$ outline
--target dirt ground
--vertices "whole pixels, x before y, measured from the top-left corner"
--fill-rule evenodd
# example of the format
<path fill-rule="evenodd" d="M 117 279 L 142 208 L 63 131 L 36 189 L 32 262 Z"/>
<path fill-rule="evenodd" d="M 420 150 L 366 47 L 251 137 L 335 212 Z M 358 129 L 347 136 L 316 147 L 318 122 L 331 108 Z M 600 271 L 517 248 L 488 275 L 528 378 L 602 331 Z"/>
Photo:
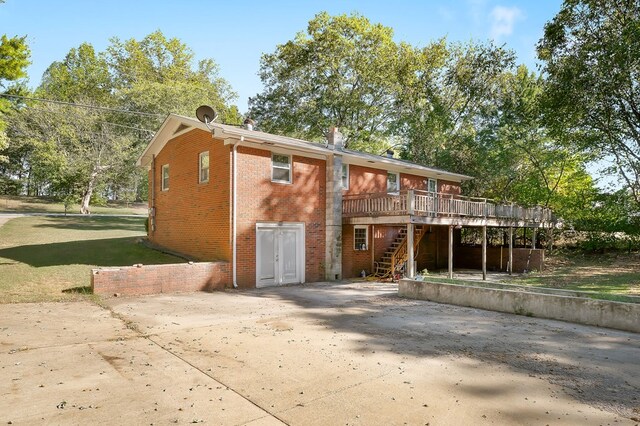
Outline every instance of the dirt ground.
<path fill-rule="evenodd" d="M 108 310 L 86 302 L 0 305 L 0 423 L 9 424 L 171 424 L 198 423 L 231 425 L 424 424 L 436 425 L 483 424 L 637 424 L 640 416 L 640 340 L 638 334 L 398 298 L 394 284 L 359 283 L 355 284 L 319 284 L 255 290 L 108 299 Z"/>

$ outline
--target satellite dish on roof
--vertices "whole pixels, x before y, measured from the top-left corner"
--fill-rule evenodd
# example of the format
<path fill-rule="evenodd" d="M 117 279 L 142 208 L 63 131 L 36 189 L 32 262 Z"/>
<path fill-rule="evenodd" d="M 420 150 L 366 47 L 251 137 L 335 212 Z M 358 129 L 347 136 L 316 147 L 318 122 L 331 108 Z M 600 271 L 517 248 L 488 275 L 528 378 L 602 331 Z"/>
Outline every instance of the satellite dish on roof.
<path fill-rule="evenodd" d="M 217 114 L 213 108 L 207 105 L 202 105 L 196 109 L 196 116 L 198 120 L 202 122 L 211 130 L 209 124 L 213 122 L 217 118 Z"/>

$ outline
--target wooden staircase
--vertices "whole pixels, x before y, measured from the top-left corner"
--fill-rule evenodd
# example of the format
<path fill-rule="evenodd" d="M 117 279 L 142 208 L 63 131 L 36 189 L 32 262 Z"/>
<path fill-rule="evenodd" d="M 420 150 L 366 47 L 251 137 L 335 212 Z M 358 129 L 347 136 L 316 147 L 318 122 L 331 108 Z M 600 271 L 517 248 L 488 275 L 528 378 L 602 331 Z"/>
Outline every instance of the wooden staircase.
<path fill-rule="evenodd" d="M 396 238 L 383 255 L 380 261 L 376 262 L 377 266 L 375 275 L 383 278 L 393 276 L 395 271 L 401 266 L 404 265 L 408 258 L 407 243 L 407 233 L 406 228 L 402 228 Z M 426 233 L 428 228 L 427 226 L 415 225 L 414 228 L 414 245 L 413 250 L 415 250 Z"/>

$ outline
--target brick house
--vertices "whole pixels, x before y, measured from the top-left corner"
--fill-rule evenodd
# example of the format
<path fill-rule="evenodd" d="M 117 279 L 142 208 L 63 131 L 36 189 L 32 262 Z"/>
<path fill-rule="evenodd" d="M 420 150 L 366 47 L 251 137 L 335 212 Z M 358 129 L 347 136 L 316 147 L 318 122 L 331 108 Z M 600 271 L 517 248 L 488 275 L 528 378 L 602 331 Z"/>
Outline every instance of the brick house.
<path fill-rule="evenodd" d="M 471 177 L 423 166 L 397 159 L 344 149 L 340 133 L 333 129 L 325 145 L 243 128 L 213 123 L 206 125 L 195 119 L 171 114 L 165 121 L 136 163 L 149 169 L 150 213 L 149 240 L 155 244 L 197 259 L 229 262 L 231 271 L 228 286 L 251 287 L 341 279 L 359 276 L 361 272 L 388 275 L 404 265 L 406 274 L 412 276 L 417 268 L 439 269 L 454 266 L 453 246 L 456 230 L 463 226 L 481 227 L 486 233 L 486 226 L 541 228 L 550 223 L 548 210 L 496 205 L 483 200 L 466 198 L 461 195 L 461 183 Z M 482 250 L 482 268 L 486 271 L 486 237 Z"/>

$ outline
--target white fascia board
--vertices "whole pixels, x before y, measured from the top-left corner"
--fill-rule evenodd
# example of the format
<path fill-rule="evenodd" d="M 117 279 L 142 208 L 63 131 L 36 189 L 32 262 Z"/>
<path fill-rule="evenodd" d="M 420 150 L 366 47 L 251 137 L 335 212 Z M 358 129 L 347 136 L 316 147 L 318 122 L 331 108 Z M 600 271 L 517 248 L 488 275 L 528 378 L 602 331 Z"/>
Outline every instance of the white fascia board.
<path fill-rule="evenodd" d="M 251 142 L 242 136 L 238 138 L 232 137 L 227 137 L 224 139 L 224 145 L 233 145 L 239 142 L 241 147 L 248 147 L 264 151 L 267 151 L 280 154 L 293 155 L 322 160 L 326 160 L 327 155 L 308 151 L 304 151 L 291 146 L 260 142 Z"/>
<path fill-rule="evenodd" d="M 136 166 L 141 167 L 147 166 L 151 163 L 153 156 L 158 154 L 164 147 L 168 141 L 189 131 L 193 130 L 194 126 L 194 122 L 190 121 L 185 122 L 181 117 L 173 114 L 169 114 L 156 133 L 140 156 L 136 161 Z M 181 123 L 189 127 L 176 134 L 175 132 Z"/>

